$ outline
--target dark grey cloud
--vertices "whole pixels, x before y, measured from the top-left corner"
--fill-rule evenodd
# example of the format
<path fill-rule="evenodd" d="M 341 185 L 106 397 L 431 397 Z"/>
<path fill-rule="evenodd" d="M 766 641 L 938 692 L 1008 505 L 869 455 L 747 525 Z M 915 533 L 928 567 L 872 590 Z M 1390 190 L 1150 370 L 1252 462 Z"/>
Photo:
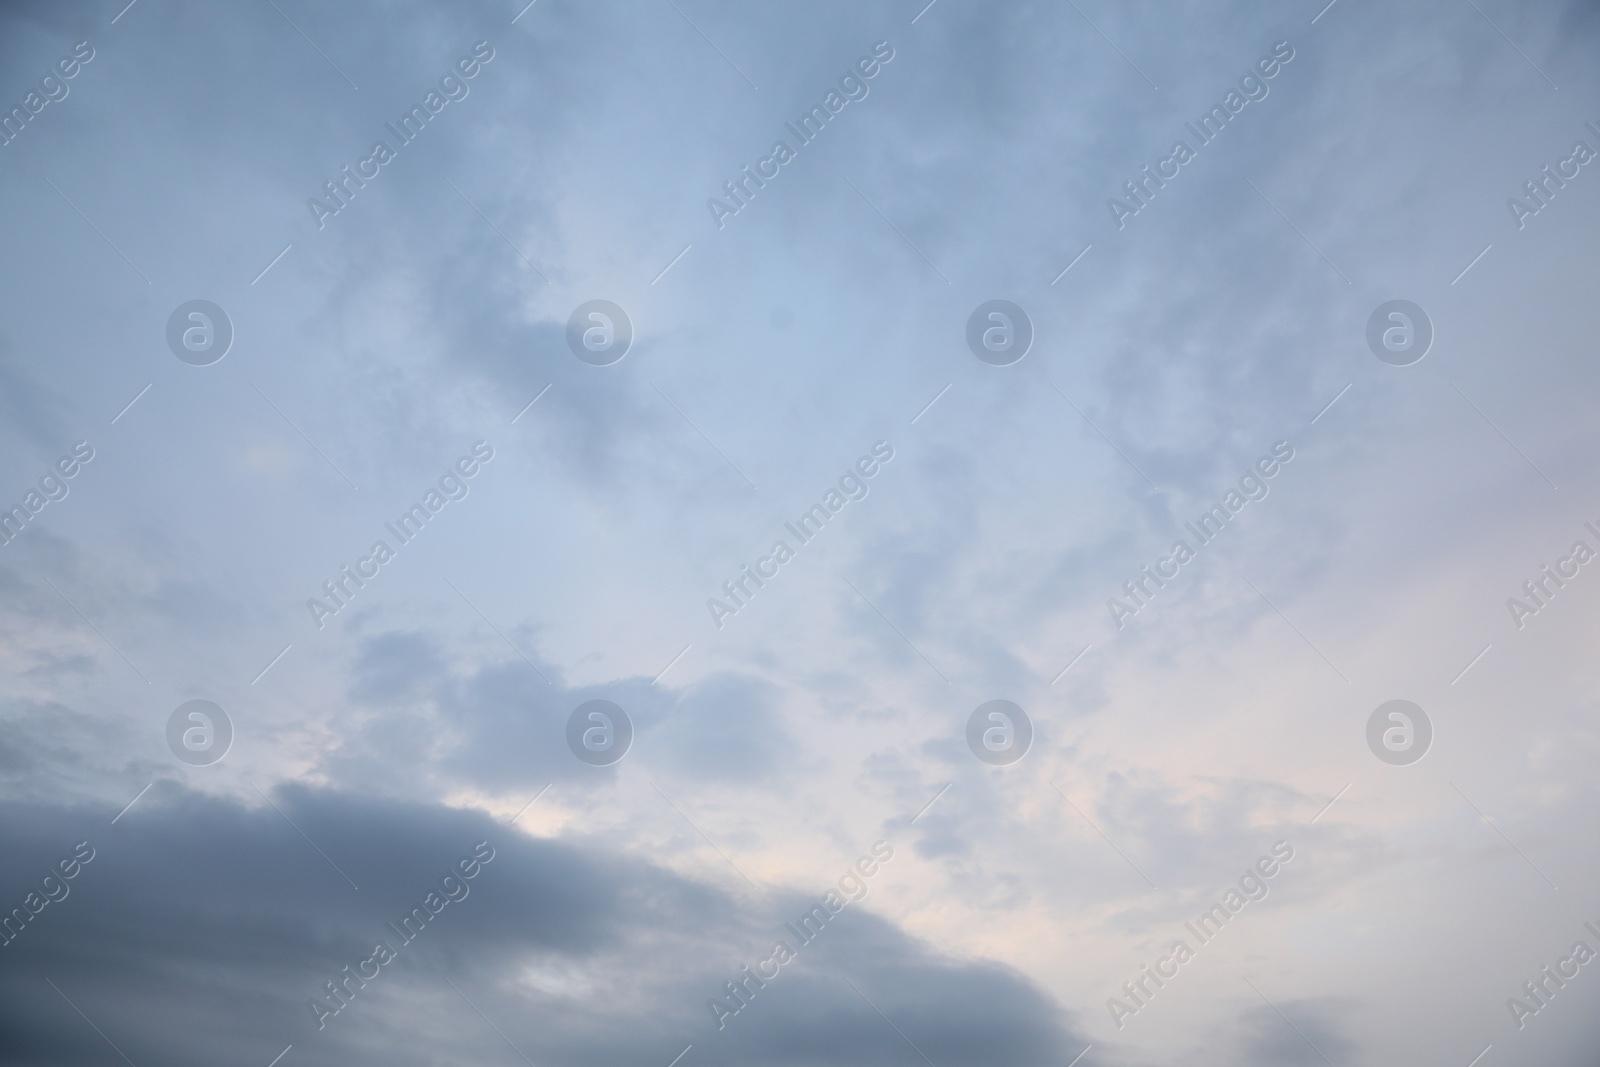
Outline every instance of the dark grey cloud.
<path fill-rule="evenodd" d="M 998 964 L 958 961 L 910 937 L 891 920 L 854 908 L 837 917 L 720 1033 L 704 1002 L 787 933 L 782 920 L 802 915 L 829 883 L 737 898 L 590 839 L 536 840 L 476 813 L 291 787 L 276 790 L 275 804 L 247 808 L 162 785 L 111 826 L 112 813 L 92 808 L 16 807 L 5 831 L 6 868 L 0 890 L 19 905 L 33 884 L 85 839 L 95 850 L 60 900 L 49 904 L 0 953 L 5 1045 L 29 1063 L 96 1062 L 112 1054 L 108 1040 L 135 1062 L 266 1061 L 292 1043 L 296 1062 L 429 1063 L 442 1056 L 500 1057 L 509 1053 L 478 1009 L 536 1063 L 637 1062 L 695 1045 L 698 1062 L 745 1063 L 752 1056 L 789 1063 L 855 1062 L 862 1055 L 908 1063 L 917 1057 L 872 1004 L 941 1064 L 1044 1064 L 1076 1041 L 1067 1014 L 1017 972 Z M 494 850 L 458 900 L 444 905 L 407 945 L 391 929 L 482 840 Z M 308 1002 L 381 940 L 397 954 L 319 1030 Z"/>

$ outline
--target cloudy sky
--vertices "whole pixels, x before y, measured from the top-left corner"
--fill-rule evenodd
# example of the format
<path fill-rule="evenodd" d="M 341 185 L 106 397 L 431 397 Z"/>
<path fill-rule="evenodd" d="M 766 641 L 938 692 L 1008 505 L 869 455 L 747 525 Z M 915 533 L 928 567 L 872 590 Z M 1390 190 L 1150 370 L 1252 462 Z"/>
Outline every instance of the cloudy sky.
<path fill-rule="evenodd" d="M 539 1067 L 999 1067 L 1579 1063 L 1600 1037 L 1600 852 L 1591 829 L 1600 749 L 1600 473 L 1595 472 L 1594 241 L 1600 219 L 1600 8 L 1592 0 L 893 2 L 750 6 L 715 0 L 46 3 L 6 3 L 0 47 L 0 187 L 5 197 L 0 334 L 0 1045 L 15 1064 L 535 1064 Z"/>

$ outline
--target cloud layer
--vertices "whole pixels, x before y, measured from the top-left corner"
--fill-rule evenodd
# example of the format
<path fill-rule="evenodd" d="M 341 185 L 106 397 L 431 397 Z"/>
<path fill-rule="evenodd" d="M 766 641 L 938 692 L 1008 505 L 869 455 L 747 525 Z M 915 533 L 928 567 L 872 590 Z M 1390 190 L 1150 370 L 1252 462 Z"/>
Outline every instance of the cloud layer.
<path fill-rule="evenodd" d="M 819 3 L 755 10 L 725 1 L 212 6 L 125 0 L 105 6 L 13 3 L 0 16 L 0 183 L 8 204 L 0 334 L 0 509 L 13 508 L 0 553 L 0 894 L 26 914 L 0 958 L 0 1039 L 18 1063 L 592 1063 L 995 1064 L 1570 1063 L 1598 1037 L 1587 974 L 1527 990 L 1600 916 L 1592 835 L 1596 613 L 1587 570 L 1549 577 L 1581 539 L 1599 552 L 1600 486 L 1593 469 L 1592 163 L 1555 173 L 1600 139 L 1594 4 L 1468 3 L 1389 10 L 1353 3 Z M 707 1006 L 880 840 L 896 857 L 722 1029 Z M 320 1030 L 310 1004 L 484 840 L 496 856 Z M 1020 362 L 978 358 L 967 342 L 973 310 L 998 298 L 1024 309 L 1034 341 Z M 968 719 L 993 699 L 1025 708 L 1034 740 L 1019 762 L 979 759 Z M 1280 841 L 1296 858 L 1203 945 L 1186 929 Z M 1368 320 L 1395 299 L 1420 307 L 1433 341 L 1411 364 L 1372 349 Z M 594 300 L 623 308 L 633 339 L 620 360 L 581 359 L 570 318 Z M 1432 726 L 1425 759 L 1397 760 L 1368 720 L 1391 700 L 1412 701 Z M 789 528 L 880 443 L 894 455 L 813 537 Z M 182 746 L 190 700 L 220 707 L 233 731 L 225 758 L 207 763 Z M 220 306 L 233 335 L 220 359 L 174 348 L 193 300 Z M 623 708 L 629 750 L 610 764 L 583 756 L 589 701 Z M 41 879 L 84 840 L 96 854 L 48 905 Z M 1160 986 L 1141 971 L 1193 938 L 1194 959 Z M 77 446 L 95 457 L 58 485 L 40 479 Z M 1265 455 L 1293 455 L 1257 490 L 1241 481 Z"/>

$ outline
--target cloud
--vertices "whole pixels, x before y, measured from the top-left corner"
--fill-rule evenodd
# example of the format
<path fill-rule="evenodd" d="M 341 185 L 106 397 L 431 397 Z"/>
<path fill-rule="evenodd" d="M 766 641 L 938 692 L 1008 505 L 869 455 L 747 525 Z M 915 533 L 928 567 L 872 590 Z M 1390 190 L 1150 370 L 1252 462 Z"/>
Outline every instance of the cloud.
<path fill-rule="evenodd" d="M 1362 1053 L 1360 1047 L 1348 1038 L 1345 1024 L 1354 1003 L 1338 998 L 1310 998 L 1284 1001 L 1275 1005 L 1264 1004 L 1247 1009 L 1237 1021 L 1243 1038 L 1241 1051 L 1248 1062 L 1296 1067 L 1331 1063 L 1337 1066 L 1356 1062 Z"/>
<path fill-rule="evenodd" d="M 0 1039 L 43 1065 L 103 1058 L 107 1039 L 138 1063 L 265 1062 L 292 1043 L 297 1063 L 429 1063 L 441 1057 L 503 1057 L 507 1038 L 537 1063 L 637 1063 L 695 1044 L 697 1062 L 843 1063 L 912 1055 L 873 1004 L 945 1067 L 1048 1064 L 1054 1050 L 1077 1042 L 1064 1012 L 1017 972 L 998 964 L 950 959 L 858 904 L 834 922 L 722 1033 L 703 1003 L 784 930 L 779 917 L 804 913 L 819 893 L 792 887 L 741 900 L 594 841 L 533 839 L 474 812 L 291 787 L 276 790 L 275 804 L 249 808 L 163 785 L 112 826 L 100 810 L 32 805 L 19 808 L 0 833 L 8 904 L 84 838 L 95 848 L 63 899 L 49 905 L 0 953 Z M 482 840 L 493 850 L 460 900 L 445 905 L 407 945 L 392 928 Z M 365 986 L 348 985 L 348 1004 L 319 1030 L 309 1002 L 382 941 L 398 956 Z"/>
<path fill-rule="evenodd" d="M 1504 202 L 1593 122 L 1595 4 L 1279 4 L 815 3 L 784 9 L 712 0 L 511 4 L 112 4 L 9 3 L 0 17 L 0 109 L 82 38 L 97 57 L 0 155 L 10 222 L 0 276 L 0 503 L 15 501 L 68 441 L 93 440 L 95 464 L 0 557 L 2 887 L 15 900 L 81 834 L 102 854 L 0 959 L 0 1040 L 38 1062 L 122 1062 L 46 976 L 135 1061 L 308 1062 L 518 1061 L 479 1009 L 538 1064 L 739 1062 L 1029 1063 L 1172 1062 L 1215 1019 L 1214 1056 L 1266 1063 L 1306 1058 L 1304 1042 L 1234 981 L 1248 973 L 1331 1059 L 1390 1048 L 1386 1007 L 1405 1002 L 1417 1060 L 1448 1061 L 1570 921 L 1527 895 L 1593 877 L 1583 832 L 1592 806 L 1594 600 L 1580 579 L 1523 631 L 1508 629 L 1503 601 L 1593 516 L 1592 193 L 1588 168 L 1519 231 Z M 1099 1006 L 1141 957 L 1281 836 L 1299 851 L 1270 898 L 1114 1045 Z M 901 850 L 892 874 L 721 1032 L 703 1003 L 813 898 L 809 878 L 880 832 Z M 880 437 L 897 452 L 870 492 L 721 631 L 707 624 L 705 599 Z M 1277 439 L 1294 443 L 1295 464 L 1124 631 L 1109 623 L 1106 600 Z M 476 439 L 497 457 L 448 513 L 320 630 L 304 604 Z M 499 856 L 327 1029 L 311 1037 L 309 1000 L 484 834 Z M 704 204 L 880 39 L 897 55 L 826 131 L 719 231 Z M 497 58 L 322 230 L 305 205 L 480 38 Z M 1105 203 L 1281 39 L 1297 56 L 1223 133 L 1118 230 Z M 1378 764 L 1361 735 L 1373 706 L 1401 695 L 1435 712 L 1438 751 L 1413 769 Z M 1025 705 L 1039 729 L 1027 760 L 1003 771 L 976 765 L 961 734 L 971 709 L 997 696 Z M 214 699 L 234 717 L 236 747 L 214 768 L 175 765 L 161 728 L 185 699 Z M 1371 309 L 1396 296 L 1423 304 L 1437 327 L 1434 351 L 1412 368 L 1375 361 L 1362 336 Z M 1004 369 L 973 360 L 962 331 L 974 306 L 1000 296 L 1027 307 L 1037 340 L 1025 361 Z M 600 697 L 626 707 L 637 734 L 624 764 L 593 769 L 566 750 L 567 716 Z M 199 369 L 166 351 L 166 317 L 190 298 L 216 299 L 237 327 L 228 357 Z M 624 305 L 636 330 L 627 359 L 599 369 L 566 350 L 566 317 L 594 297 Z M 1557 1044 L 1591 1025 L 1566 1008 L 1537 1020 Z M 514 832 L 489 823 L 539 795 Z M 1496 914 L 1480 942 L 1454 932 Z"/>

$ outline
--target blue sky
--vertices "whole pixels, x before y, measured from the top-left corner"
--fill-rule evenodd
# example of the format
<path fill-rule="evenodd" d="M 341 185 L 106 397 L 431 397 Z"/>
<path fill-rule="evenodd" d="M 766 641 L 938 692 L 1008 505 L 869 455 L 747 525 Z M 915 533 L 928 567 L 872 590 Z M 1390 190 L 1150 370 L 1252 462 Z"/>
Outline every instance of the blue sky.
<path fill-rule="evenodd" d="M 1596 603 L 1586 565 L 1519 626 L 1507 603 L 1600 524 L 1592 451 L 1594 163 L 1583 165 L 1522 225 L 1507 202 L 1600 134 L 1594 4 L 1444 3 L 824 3 L 758 10 L 720 2 L 202 5 L 145 1 L 6 8 L 0 105 L 53 95 L 0 150 L 7 225 L 0 349 L 0 505 L 18 504 L 81 441 L 94 453 L 0 552 L 2 891 L 13 908 L 82 840 L 97 854 L 0 954 L 1 1025 L 20 1062 L 483 1062 L 732 1063 L 1131 1064 L 1572 1061 L 1597 1038 L 1588 966 L 1521 1025 L 1506 1003 L 1600 921 L 1592 834 Z M 720 1031 L 705 1005 L 878 840 L 895 849 L 870 891 Z M 308 1003 L 479 840 L 499 850 L 462 899 L 321 1030 Z M 1295 858 L 1130 1019 L 1107 1003 L 1280 840 Z M 1107 606 L 1280 441 L 1294 459 L 1122 627 Z M 894 457 L 720 629 L 706 605 L 881 441 Z M 706 205 L 873 51 L 893 58 L 722 227 Z M 1108 203 L 1267 57 L 1289 55 L 1254 98 L 1120 229 Z M 322 226 L 307 202 L 474 56 L 477 72 Z M 1025 359 L 995 367 L 967 348 L 967 318 L 995 298 L 1021 306 L 1035 335 Z M 968 750 L 968 716 L 997 698 L 1022 706 L 1034 728 L 1025 758 L 993 767 Z M 623 707 L 634 729 L 626 756 L 596 768 L 567 748 L 568 717 L 591 699 Z M 1425 709 L 1434 737 L 1421 761 L 1395 767 L 1368 750 L 1368 717 L 1395 698 Z M 192 767 L 168 748 L 168 718 L 191 699 L 222 707 L 234 736 L 221 761 Z M 1368 317 L 1394 299 L 1418 304 L 1434 330 L 1425 358 L 1395 367 L 1367 347 Z M 568 348 L 568 317 L 595 299 L 622 307 L 633 327 L 625 357 L 597 367 Z M 168 318 L 194 299 L 220 306 L 234 333 L 222 359 L 196 367 L 168 347 Z M 395 554 L 321 627 L 306 602 L 383 539 Z M 478 469 L 407 545 L 385 530 L 478 447 Z"/>

